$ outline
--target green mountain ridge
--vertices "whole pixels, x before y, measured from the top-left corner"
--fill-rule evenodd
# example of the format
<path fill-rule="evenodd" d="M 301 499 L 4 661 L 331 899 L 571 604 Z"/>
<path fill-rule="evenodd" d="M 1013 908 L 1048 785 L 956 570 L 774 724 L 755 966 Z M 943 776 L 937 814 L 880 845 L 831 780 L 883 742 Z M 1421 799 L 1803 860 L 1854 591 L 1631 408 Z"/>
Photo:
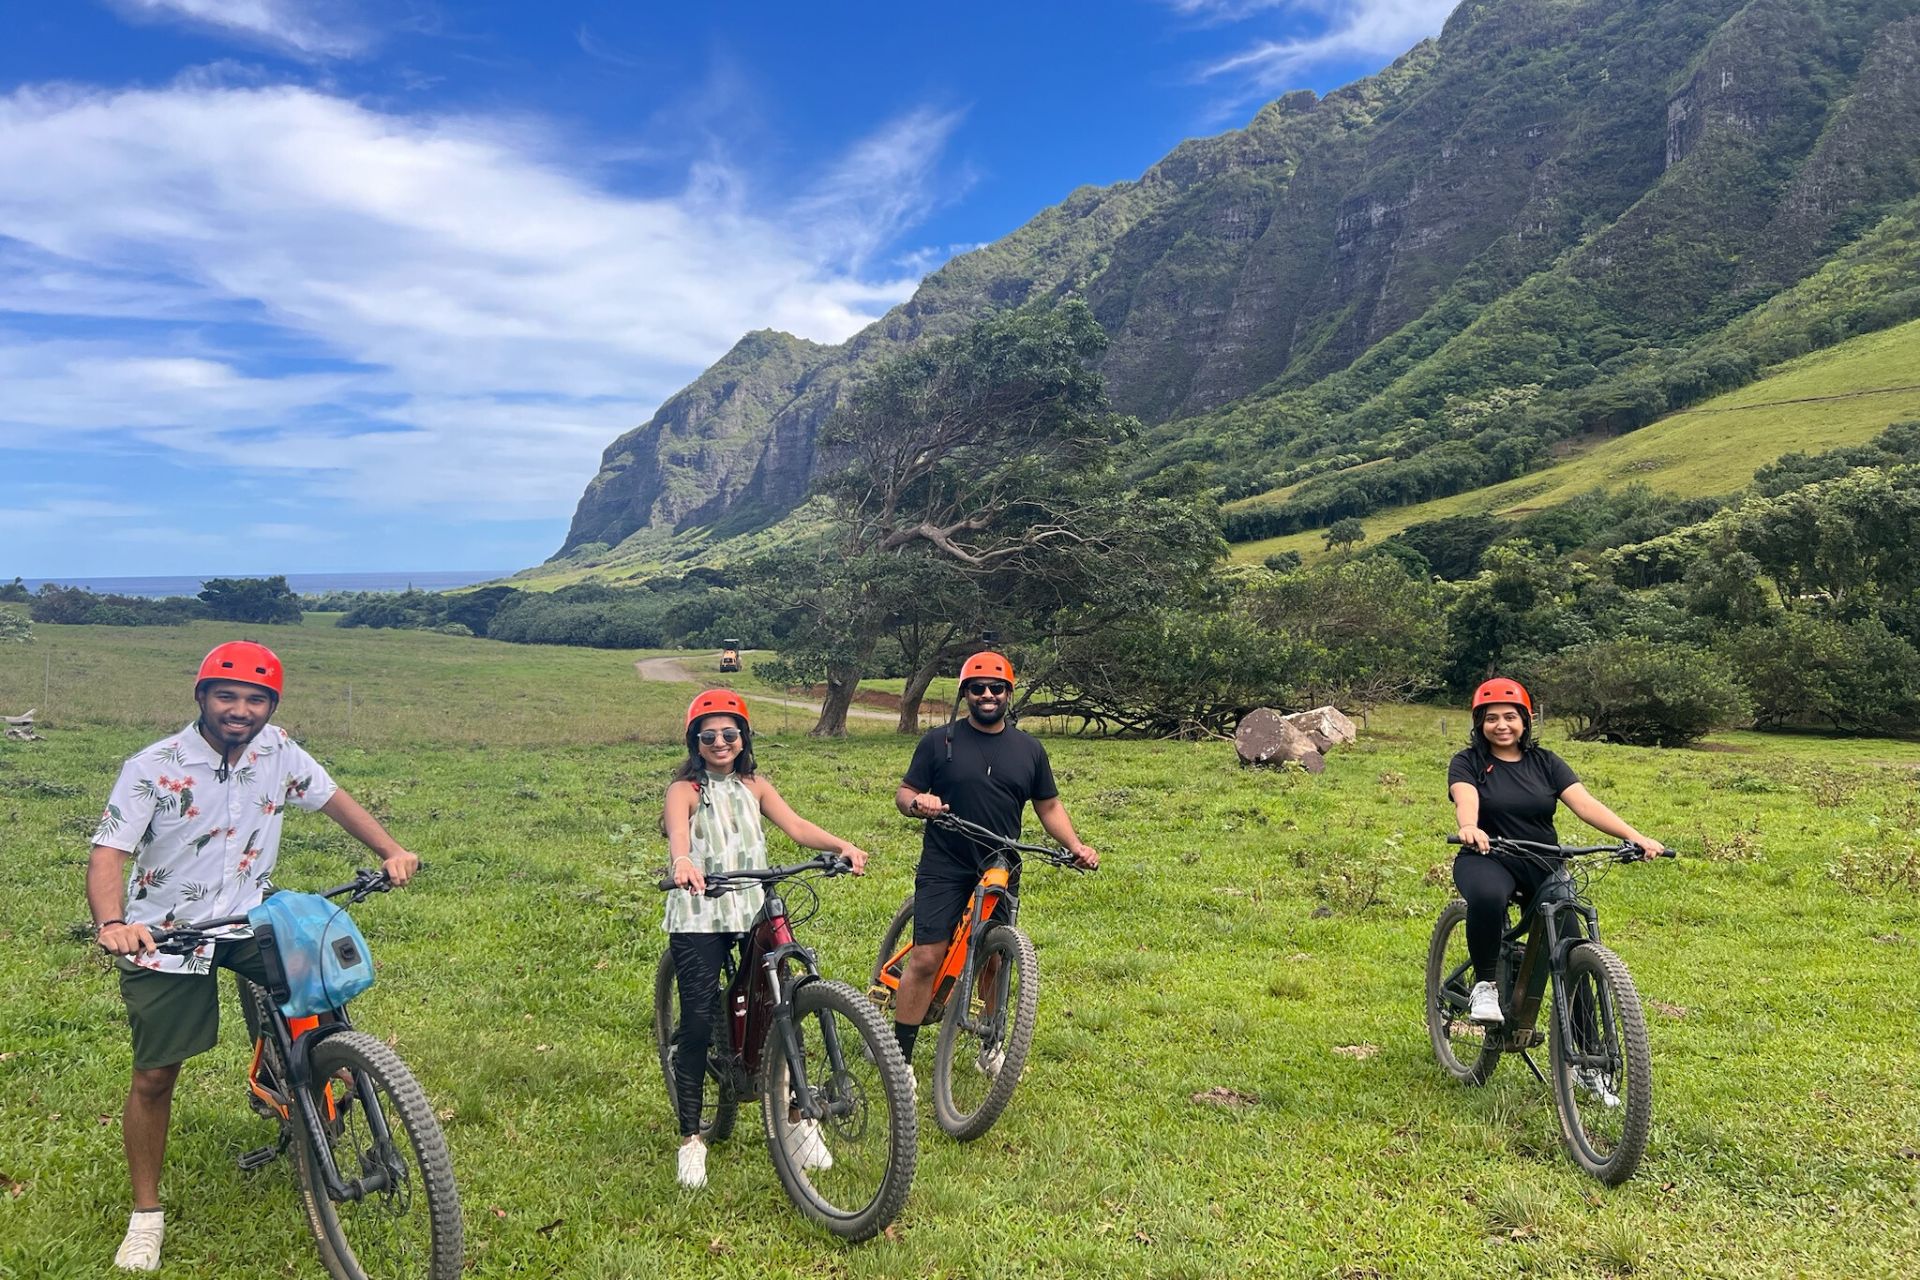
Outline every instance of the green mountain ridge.
<path fill-rule="evenodd" d="M 1142 471 L 1188 462 L 1203 466 L 1229 499 L 1287 488 L 1261 515 L 1287 527 L 1228 526 L 1241 540 L 1504 481 L 1545 460 L 1558 441 L 1627 429 L 1751 380 L 1771 364 L 1920 314 L 1912 200 L 1920 190 L 1920 17 L 1895 0 L 1687 0 L 1623 4 L 1586 0 L 1468 0 L 1442 30 L 1379 74 L 1320 98 L 1301 90 L 1264 107 L 1245 129 L 1182 144 L 1135 182 L 1079 190 L 1004 239 L 946 264 L 902 305 L 839 347 L 756 332 L 609 450 L 548 573 L 593 573 L 595 564 L 682 556 L 775 526 L 803 501 L 819 462 L 813 442 L 849 380 L 899 346 L 952 331 L 987 311 L 1068 295 L 1084 297 L 1113 340 L 1102 367 L 1115 404 L 1149 424 Z"/>

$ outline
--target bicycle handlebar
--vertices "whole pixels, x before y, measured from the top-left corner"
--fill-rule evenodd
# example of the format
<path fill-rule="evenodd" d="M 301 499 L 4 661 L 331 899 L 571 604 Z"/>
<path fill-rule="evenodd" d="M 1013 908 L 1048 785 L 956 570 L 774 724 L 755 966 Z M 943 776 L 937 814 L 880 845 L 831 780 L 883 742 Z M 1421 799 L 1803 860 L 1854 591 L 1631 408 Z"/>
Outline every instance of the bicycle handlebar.
<path fill-rule="evenodd" d="M 242 914 L 196 922 L 179 923 L 171 928 L 149 930 L 157 951 L 173 954 L 187 954 L 205 940 L 208 933 L 249 923 L 249 914 Z M 319 892 L 317 896 L 330 898 L 351 894 L 350 902 L 356 904 L 375 893 L 386 892 L 394 888 L 386 870 L 360 869 L 351 881 Z"/>
<path fill-rule="evenodd" d="M 1570 858 L 1602 854 L 1612 855 L 1614 861 L 1629 862 L 1645 860 L 1648 855 L 1641 846 L 1628 842 L 1607 845 L 1577 846 L 1554 845 L 1501 837 L 1489 837 L 1490 849 L 1540 856 Z M 1444 838 L 1448 844 L 1458 846 L 1466 844 L 1458 835 L 1450 835 Z M 1677 850 L 1665 847 L 1657 857 L 1677 858 Z"/>
<path fill-rule="evenodd" d="M 1058 846 L 1029 844 L 1012 839 L 949 812 L 943 812 L 923 818 L 925 822 L 954 830 L 979 843 L 998 847 L 1005 850 L 1034 854 L 1053 864 L 1081 872 L 1093 870 L 1080 864 L 1072 853 Z"/>
<path fill-rule="evenodd" d="M 713 898 L 755 883 L 770 884 L 812 871 L 819 871 L 829 878 L 850 873 L 852 869 L 851 861 L 834 854 L 823 853 L 805 862 L 779 867 L 707 873 L 704 896 Z M 668 875 L 657 882 L 657 888 L 664 892 L 682 888 Z"/>

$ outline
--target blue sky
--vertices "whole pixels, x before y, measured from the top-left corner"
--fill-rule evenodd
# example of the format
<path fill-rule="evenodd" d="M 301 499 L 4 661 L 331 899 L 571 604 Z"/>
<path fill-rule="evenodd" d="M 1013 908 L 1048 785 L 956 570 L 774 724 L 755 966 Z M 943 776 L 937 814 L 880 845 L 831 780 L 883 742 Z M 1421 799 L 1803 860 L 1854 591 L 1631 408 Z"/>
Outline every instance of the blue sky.
<path fill-rule="evenodd" d="M 0 0 L 0 519 L 0 577 L 519 568 L 552 554 L 603 448 L 755 327 L 838 342 L 909 295 L 918 279 L 954 253 L 1002 236 L 1076 187 L 1132 179 L 1184 138 L 1239 126 L 1266 100 L 1296 86 L 1324 91 L 1375 70 L 1442 24 L 1452 0 L 1165 0 L 957 5 L 541 3 L 491 0 Z"/>

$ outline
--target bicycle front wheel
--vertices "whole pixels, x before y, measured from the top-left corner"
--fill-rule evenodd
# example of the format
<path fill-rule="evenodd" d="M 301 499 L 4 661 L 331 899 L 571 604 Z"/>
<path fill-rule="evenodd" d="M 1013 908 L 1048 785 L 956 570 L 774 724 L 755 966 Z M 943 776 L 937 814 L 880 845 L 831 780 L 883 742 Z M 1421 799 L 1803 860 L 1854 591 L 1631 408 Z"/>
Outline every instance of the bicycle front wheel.
<path fill-rule="evenodd" d="M 797 1080 L 777 1026 L 767 1040 L 767 1080 L 762 1102 L 769 1151 L 783 1187 L 804 1216 L 846 1240 L 865 1240 L 885 1229 L 896 1217 L 908 1195 L 917 1158 L 917 1126 L 910 1075 L 890 1027 L 870 1001 L 844 982 L 816 979 L 803 983 L 792 997 L 792 1026 L 805 1083 Z M 814 1108 L 819 1119 L 805 1117 Z"/>
<path fill-rule="evenodd" d="M 1473 982 L 1473 969 L 1466 941 L 1466 904 L 1457 898 L 1441 911 L 1431 938 L 1425 981 L 1425 1015 L 1433 1051 L 1441 1067 L 1454 1079 L 1474 1086 L 1484 1084 L 1500 1061 L 1501 1050 L 1490 1045 L 1487 1028 L 1468 1020 Z"/>
<path fill-rule="evenodd" d="M 1611 1187 L 1632 1176 L 1644 1153 L 1651 1126 L 1651 1055 L 1641 1002 L 1625 965 L 1615 953 L 1596 943 L 1582 943 L 1571 950 L 1564 974 L 1556 975 L 1551 1041 L 1554 1090 L 1563 1142 L 1573 1160 L 1586 1172 Z"/>
<path fill-rule="evenodd" d="M 971 1140 L 987 1132 L 1011 1100 L 1027 1061 L 1037 1017 L 1039 985 L 1037 959 L 1031 941 L 1014 926 L 994 925 L 985 932 L 971 979 L 963 977 L 951 994 L 942 1022 L 933 1067 L 933 1094 L 936 1116 L 943 1130 L 958 1140 Z"/>
<path fill-rule="evenodd" d="M 678 1100 L 676 1082 L 679 1005 L 677 994 L 677 968 L 669 950 L 662 954 L 656 972 L 654 1010 L 656 1046 L 669 1104 L 677 1116 Z M 731 1136 L 736 1122 L 738 1099 L 735 1082 L 731 1074 L 717 1069 L 710 1063 L 703 1066 L 709 1077 L 700 1119 L 700 1136 L 708 1143 L 723 1141 Z M 716 1002 L 710 1052 L 727 1050 L 730 1040 L 724 998 Z"/>
<path fill-rule="evenodd" d="M 325 1264 L 336 1280 L 392 1280 L 398 1276 L 457 1280 L 463 1265 L 463 1222 L 444 1136 L 419 1084 L 391 1047 L 360 1031 L 341 1031 L 321 1041 L 311 1052 L 312 1078 L 335 1096 L 335 1111 L 329 1120 L 325 1099 L 318 1099 L 331 1153 L 342 1181 L 363 1188 L 361 1197 L 334 1201 L 326 1193 L 318 1159 L 303 1128 L 296 1145 L 309 1211 Z"/>

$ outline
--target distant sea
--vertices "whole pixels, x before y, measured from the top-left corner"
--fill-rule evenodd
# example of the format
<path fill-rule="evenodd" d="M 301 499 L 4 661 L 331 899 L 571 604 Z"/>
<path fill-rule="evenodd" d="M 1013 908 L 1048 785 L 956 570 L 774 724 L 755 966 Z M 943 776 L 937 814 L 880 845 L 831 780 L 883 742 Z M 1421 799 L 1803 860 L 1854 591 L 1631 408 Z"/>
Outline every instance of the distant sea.
<path fill-rule="evenodd" d="M 297 594 L 312 595 L 333 592 L 399 592 L 414 588 L 435 592 L 507 577 L 513 570 L 491 571 L 394 571 L 390 572 L 285 574 L 290 589 Z M 80 587 L 97 593 L 156 598 L 198 595 L 206 579 L 218 577 L 244 578 L 274 576 L 259 574 L 211 574 L 195 576 L 23 579 L 26 588 L 36 590 L 48 580 L 63 586 Z"/>

